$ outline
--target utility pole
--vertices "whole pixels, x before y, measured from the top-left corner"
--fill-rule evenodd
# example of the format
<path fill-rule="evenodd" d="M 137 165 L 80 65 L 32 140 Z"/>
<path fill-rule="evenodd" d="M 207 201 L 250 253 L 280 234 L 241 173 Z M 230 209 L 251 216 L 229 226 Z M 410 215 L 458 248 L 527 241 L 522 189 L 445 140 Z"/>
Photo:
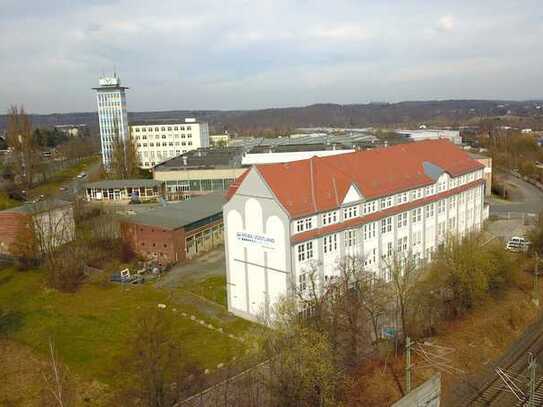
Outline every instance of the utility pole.
<path fill-rule="evenodd" d="M 528 365 L 529 373 L 529 390 L 527 407 L 536 407 L 536 402 L 535 398 L 536 392 L 536 375 L 537 363 L 534 356 L 531 352 L 529 355 L 529 367 Z"/>
<path fill-rule="evenodd" d="M 534 275 L 533 297 L 533 302 L 537 305 L 535 306 L 539 306 L 539 299 L 538 278 L 538 269 L 539 257 L 537 251 L 535 254 Z"/>
<path fill-rule="evenodd" d="M 411 391 L 411 370 L 412 366 L 411 361 L 411 348 L 412 344 L 411 339 L 408 335 L 406 338 L 406 353 L 405 372 L 406 390 L 406 394 L 409 394 Z"/>

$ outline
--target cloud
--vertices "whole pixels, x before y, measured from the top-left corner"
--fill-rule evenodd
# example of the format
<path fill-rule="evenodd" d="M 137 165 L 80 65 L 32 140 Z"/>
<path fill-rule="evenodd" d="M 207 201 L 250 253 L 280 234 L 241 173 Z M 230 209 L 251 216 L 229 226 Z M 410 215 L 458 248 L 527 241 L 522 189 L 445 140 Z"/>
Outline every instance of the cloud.
<path fill-rule="evenodd" d="M 439 17 L 437 28 L 438 26 L 438 30 L 445 32 L 449 32 L 454 30 L 455 26 L 455 21 L 454 17 L 450 15 L 447 15 L 440 18 Z"/>
<path fill-rule="evenodd" d="M 115 67 L 130 90 L 128 96 L 129 109 L 134 111 L 172 109 L 232 109 L 325 102 L 350 103 L 372 100 L 426 99 L 470 95 L 475 97 L 534 98 L 543 75 L 536 67 L 543 63 L 543 54 L 538 52 L 543 29 L 540 18 L 532 14 L 539 4 L 536 0 L 523 0 L 523 8 L 502 0 L 493 0 L 491 16 L 487 5 L 467 0 L 446 0 L 429 5 L 423 0 L 368 2 L 341 0 L 330 2 L 310 2 L 303 0 L 166 0 L 150 3 L 146 0 L 52 0 L 46 4 L 40 0 L 28 0 L 23 4 L 14 0 L 3 0 L 0 18 L 0 109 L 5 111 L 10 104 L 19 103 L 36 112 L 96 110 L 92 89 L 100 73 L 110 71 Z"/>

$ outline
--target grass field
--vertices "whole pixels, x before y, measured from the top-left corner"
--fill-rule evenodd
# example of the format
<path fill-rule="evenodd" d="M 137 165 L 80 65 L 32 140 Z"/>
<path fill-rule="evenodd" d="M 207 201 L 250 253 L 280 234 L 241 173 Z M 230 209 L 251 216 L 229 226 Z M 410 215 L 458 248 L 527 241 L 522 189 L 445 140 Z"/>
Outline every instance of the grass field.
<path fill-rule="evenodd" d="M 104 383 L 111 383 L 113 371 L 119 371 L 118 357 L 122 356 L 132 327 L 140 315 L 162 303 L 169 307 L 163 312 L 174 312 L 179 321 L 174 325 L 183 339 L 184 350 L 203 368 L 214 368 L 219 363 L 224 363 L 241 354 L 243 347 L 241 343 L 215 330 L 208 329 L 194 321 L 181 316 L 182 312 L 201 318 L 223 328 L 226 333 L 241 334 L 251 325 L 246 322 L 225 314 L 205 315 L 191 297 L 190 302 L 183 298 L 179 301 L 175 297 L 183 294 L 176 290 L 158 289 L 152 283 L 126 288 L 115 285 L 104 287 L 94 283 L 86 283 L 79 292 L 74 294 L 64 294 L 48 289 L 44 284 L 44 277 L 41 271 L 20 272 L 10 268 L 0 269 L 0 314 L 7 313 L 0 321 L 0 335 L 29 346 L 39 354 L 46 355 L 48 339 L 53 338 L 61 358 L 71 369 L 84 378 L 98 380 Z"/>

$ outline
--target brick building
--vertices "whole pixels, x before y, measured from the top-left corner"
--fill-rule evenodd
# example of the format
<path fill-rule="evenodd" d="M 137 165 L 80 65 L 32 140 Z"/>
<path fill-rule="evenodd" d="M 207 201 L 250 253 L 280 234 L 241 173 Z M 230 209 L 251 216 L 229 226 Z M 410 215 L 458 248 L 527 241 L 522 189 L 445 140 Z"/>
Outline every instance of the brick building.
<path fill-rule="evenodd" d="M 142 212 L 138 214 L 124 217 L 120 222 L 121 234 L 123 240 L 129 243 L 137 254 L 149 259 L 155 259 L 162 264 L 181 263 L 189 261 L 193 257 L 223 243 L 223 232 L 222 207 L 225 202 L 224 194 L 221 190 L 210 194 Z"/>
<path fill-rule="evenodd" d="M 74 225 L 72 205 L 70 202 L 56 199 L 49 199 L 47 200 L 31 203 L 26 203 L 18 207 L 7 209 L 0 211 L 0 254 L 5 255 L 15 255 L 16 251 L 14 247 L 20 240 L 29 235 L 31 226 L 38 228 L 37 232 L 41 235 L 43 239 L 56 240 L 55 245 L 60 245 L 73 239 L 74 231 Z"/>

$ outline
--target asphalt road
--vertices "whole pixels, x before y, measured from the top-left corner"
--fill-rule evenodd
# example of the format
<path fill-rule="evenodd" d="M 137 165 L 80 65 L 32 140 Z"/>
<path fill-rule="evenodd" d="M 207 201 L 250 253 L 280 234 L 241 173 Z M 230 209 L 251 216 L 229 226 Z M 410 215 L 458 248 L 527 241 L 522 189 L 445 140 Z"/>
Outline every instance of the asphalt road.
<path fill-rule="evenodd" d="M 512 199 L 508 201 L 497 199 L 493 197 L 489 199 L 490 207 L 490 214 L 503 214 L 508 212 L 515 213 L 528 213 L 537 214 L 543 211 L 543 192 L 534 186 L 522 180 L 511 175 L 507 175 L 505 178 L 506 182 L 512 187 L 510 188 Z"/>

